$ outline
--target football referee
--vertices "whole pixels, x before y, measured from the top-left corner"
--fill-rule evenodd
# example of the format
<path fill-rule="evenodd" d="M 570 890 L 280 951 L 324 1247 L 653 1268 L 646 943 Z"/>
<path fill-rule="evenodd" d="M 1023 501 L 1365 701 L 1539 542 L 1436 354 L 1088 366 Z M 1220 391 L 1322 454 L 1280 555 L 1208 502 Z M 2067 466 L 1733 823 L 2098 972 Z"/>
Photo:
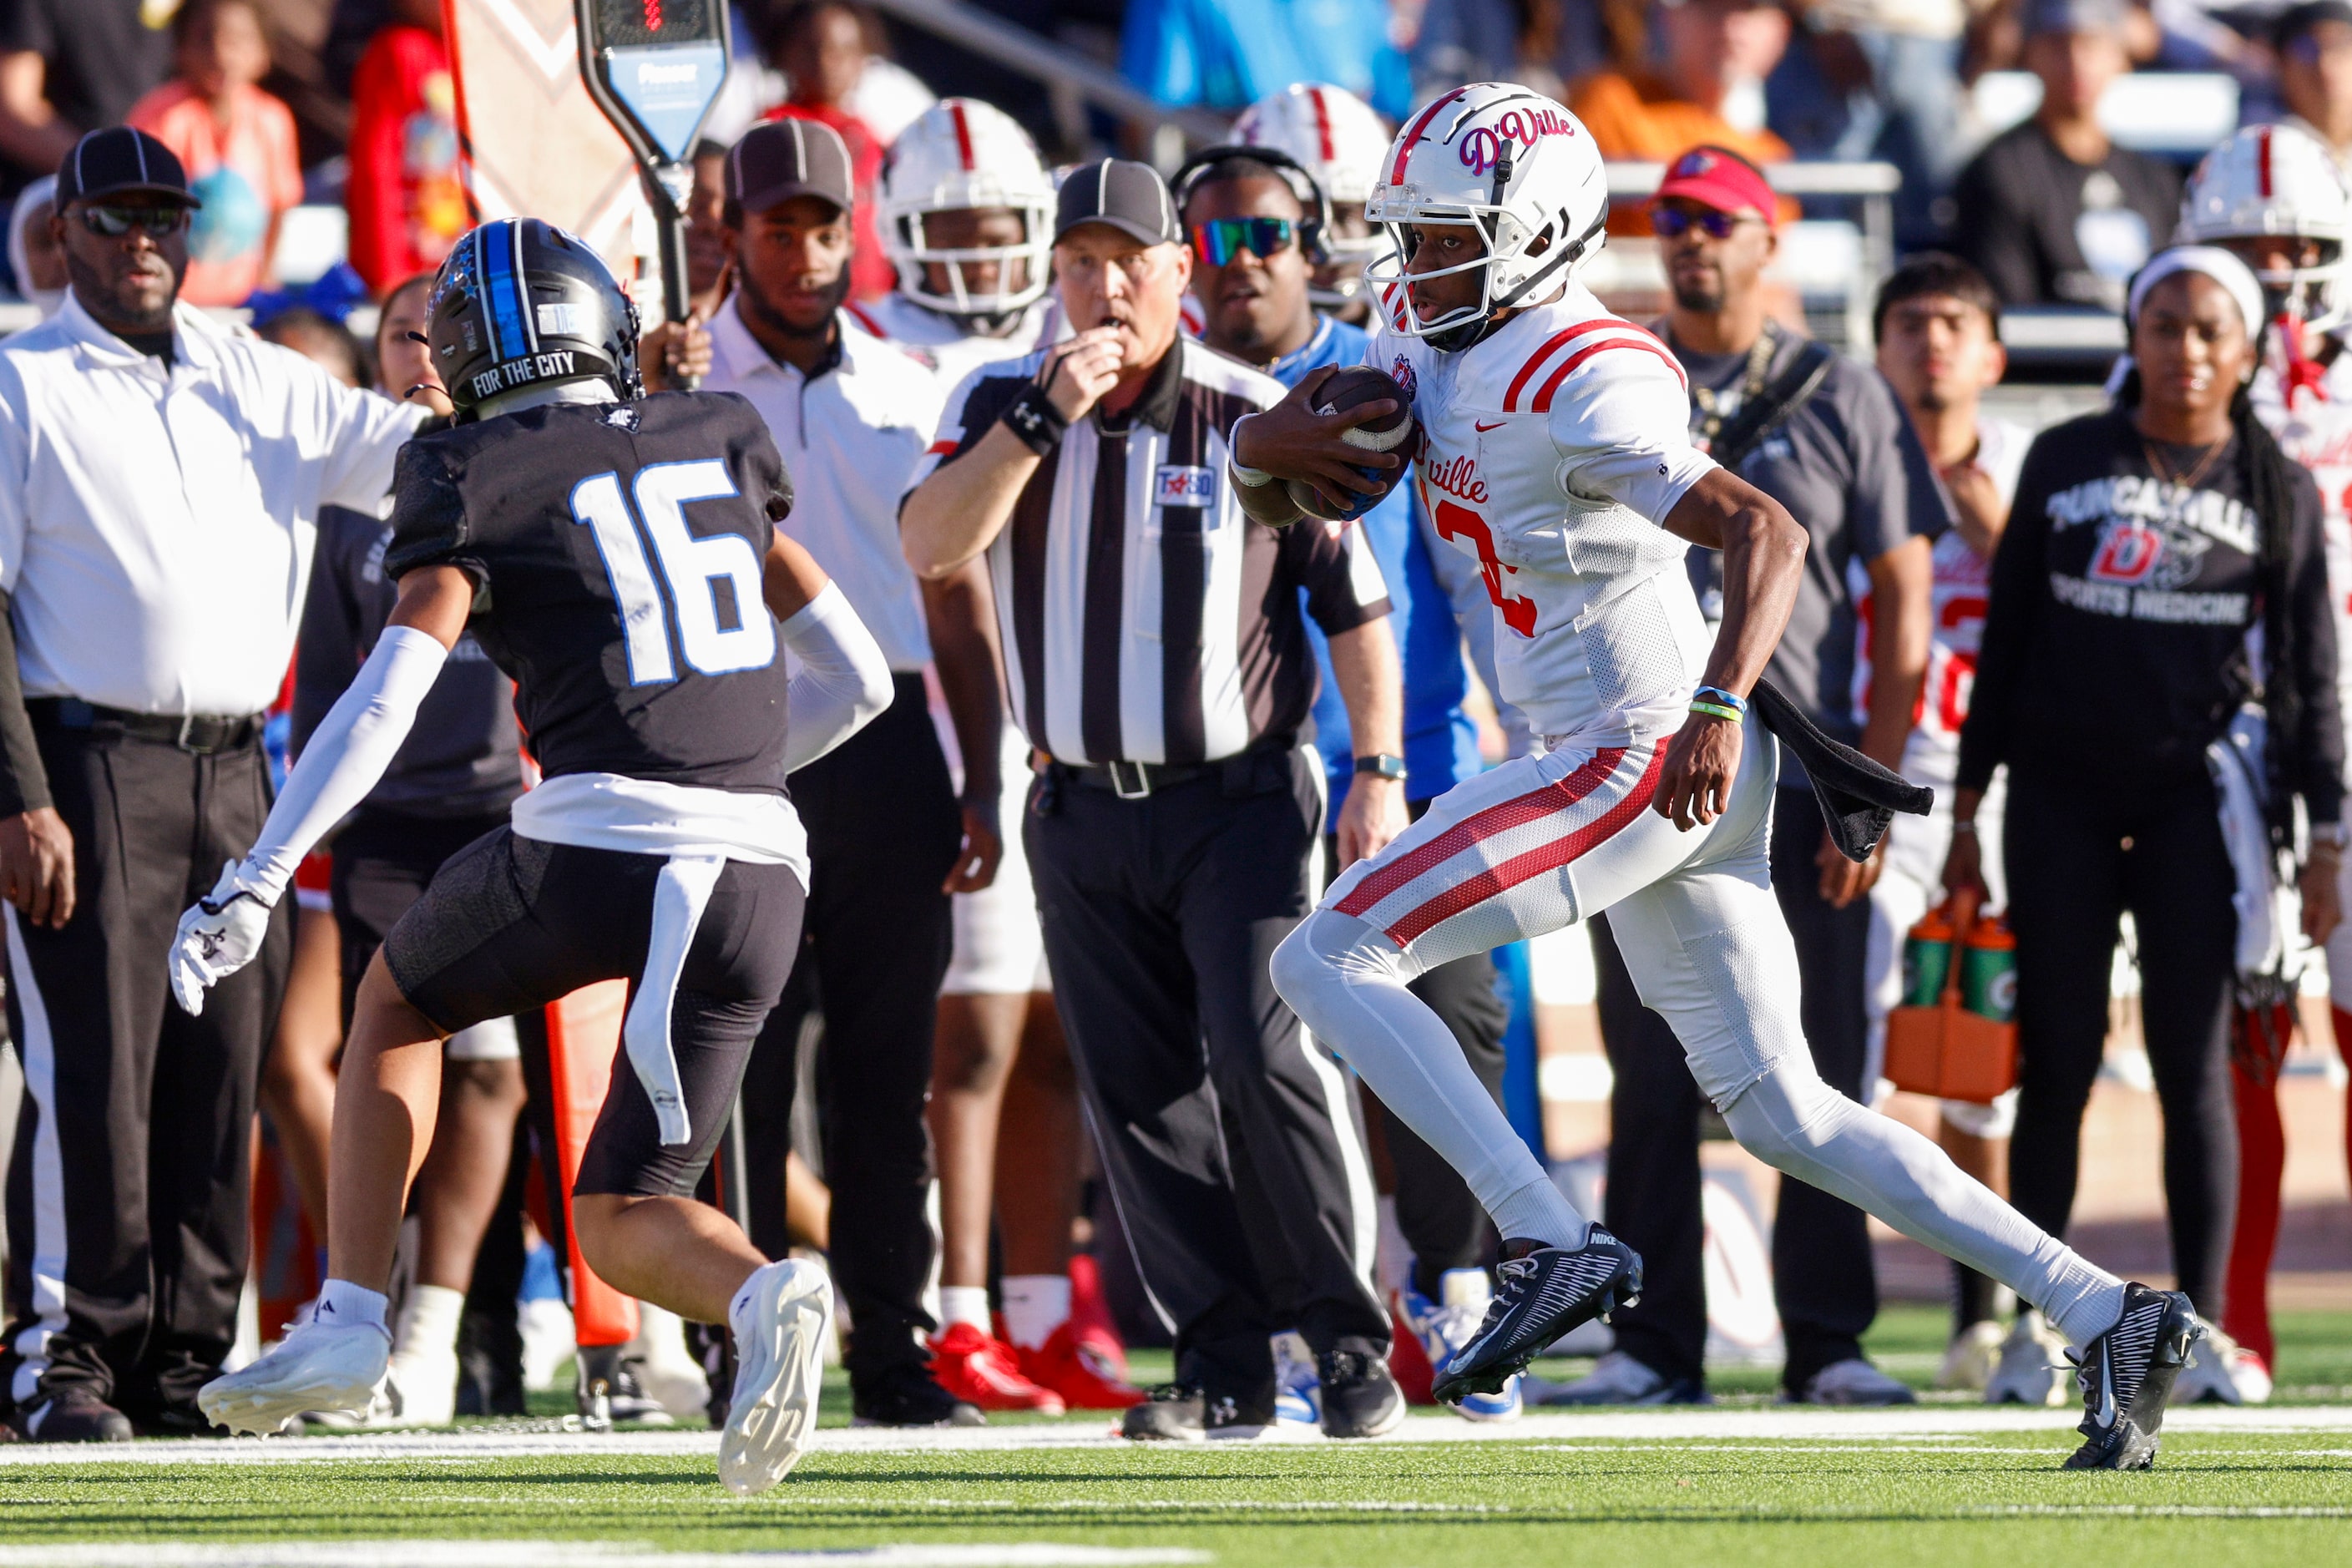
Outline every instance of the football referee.
<path fill-rule="evenodd" d="M 1061 186 L 1054 250 L 1059 298 L 1076 335 L 1034 355 L 981 367 L 957 389 L 900 519 L 908 559 L 932 580 L 987 552 L 1012 705 L 1031 742 L 1053 759 L 1034 787 L 1024 831 L 1056 994 L 1110 1182 L 1149 1295 L 1177 1339 L 1177 1385 L 1126 1418 L 1129 1436 L 1234 1435 L 1271 1422 L 1276 1391 L 1268 1331 L 1297 1324 L 1318 1353 L 1327 1433 L 1366 1436 L 1392 1427 L 1403 1407 L 1384 1363 L 1391 1331 L 1368 1279 L 1375 1226 L 1368 1165 L 1342 1072 L 1272 990 L 1267 960 L 1312 904 L 1312 859 L 1324 813 L 1321 760 L 1301 743 L 1318 686 L 1299 599 L 1325 633 L 1360 755 L 1401 752 L 1400 675 L 1385 588 L 1359 530 L 1307 525 L 1276 531 L 1248 521 L 1224 480 L 1226 437 L 1236 418 L 1280 400 L 1281 384 L 1177 334 L 1191 266 L 1167 186 L 1146 164 L 1113 160 L 1079 167 Z M 1358 778 L 1336 827 L 1344 856 L 1372 853 L 1405 825 L 1402 782 L 1375 772 Z"/>
<path fill-rule="evenodd" d="M 298 354 L 228 331 L 176 300 L 195 202 L 174 154 L 144 133 L 120 127 L 84 135 L 58 170 L 55 226 L 68 262 L 71 292 L 56 318 L 0 345 L 0 883 L 5 883 L 9 1023 L 23 1056 L 29 1104 L 9 1169 L 6 1399 L 14 1429 L 39 1441 L 128 1439 L 133 1430 L 203 1431 L 194 1395 L 230 1349 L 247 1263 L 248 1163 L 258 1063 L 290 958 L 290 901 L 281 908 L 262 963 L 223 984 L 195 1017 L 167 1004 L 167 956 L 180 915 L 259 832 L 270 798 L 261 720 L 288 671 L 322 503 L 373 510 L 423 411 L 347 387 Z"/>

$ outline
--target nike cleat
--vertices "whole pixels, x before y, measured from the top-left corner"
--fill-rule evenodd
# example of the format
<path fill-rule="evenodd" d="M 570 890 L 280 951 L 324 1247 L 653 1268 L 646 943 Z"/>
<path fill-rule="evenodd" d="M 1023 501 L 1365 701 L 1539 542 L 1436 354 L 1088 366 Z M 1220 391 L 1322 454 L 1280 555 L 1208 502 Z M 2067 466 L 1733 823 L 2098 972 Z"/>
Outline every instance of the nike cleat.
<path fill-rule="evenodd" d="M 314 1321 L 292 1327 L 278 1345 L 240 1371 L 211 1380 L 198 1392 L 198 1405 L 208 1420 L 235 1433 L 273 1435 L 307 1412 L 364 1415 L 383 1388 L 390 1361 L 391 1337 L 383 1328 L 370 1324 L 322 1324 Z"/>
<path fill-rule="evenodd" d="M 734 1334 L 739 1366 L 719 1453 L 719 1479 L 735 1496 L 753 1496 L 776 1485 L 803 1453 L 816 1428 L 824 1338 L 833 1330 L 834 1304 L 830 1279 L 820 1265 L 789 1258 L 763 1267 L 753 1275 L 754 1296 Z"/>
<path fill-rule="evenodd" d="M 1430 1368 L 1443 1367 L 1477 1334 L 1493 1295 L 1491 1280 L 1483 1268 L 1447 1269 L 1440 1277 L 1440 1298 L 1434 1301 L 1408 1284 L 1395 1295 L 1393 1315 L 1409 1331 Z M 1513 1380 L 1496 1394 L 1469 1394 L 1452 1405 L 1456 1414 L 1472 1421 L 1504 1421 L 1517 1418 L 1522 1413 L 1523 1394 L 1519 1380 Z"/>
<path fill-rule="evenodd" d="M 1593 1225 L 1583 1246 L 1575 1249 L 1548 1247 L 1525 1238 L 1506 1241 L 1497 1271 L 1498 1286 L 1477 1333 L 1435 1377 L 1433 1396 L 1451 1405 L 1471 1394 L 1500 1394 L 1531 1360 L 1569 1331 L 1597 1316 L 1605 1321 L 1617 1308 L 1637 1303 L 1643 1284 L 1641 1257 L 1599 1225 Z"/>
<path fill-rule="evenodd" d="M 2064 1463 L 2067 1469 L 2147 1469 L 2155 1460 L 2163 1417 L 2176 1382 L 2192 1350 L 2208 1333 L 2185 1293 L 2158 1291 L 2135 1282 L 2127 1285 L 2123 1312 L 2117 1321 L 2080 1352 L 2066 1352 L 2077 1363 L 2076 1380 L 2083 1392 L 2085 1415 L 2078 1428 L 2087 1441 Z"/>

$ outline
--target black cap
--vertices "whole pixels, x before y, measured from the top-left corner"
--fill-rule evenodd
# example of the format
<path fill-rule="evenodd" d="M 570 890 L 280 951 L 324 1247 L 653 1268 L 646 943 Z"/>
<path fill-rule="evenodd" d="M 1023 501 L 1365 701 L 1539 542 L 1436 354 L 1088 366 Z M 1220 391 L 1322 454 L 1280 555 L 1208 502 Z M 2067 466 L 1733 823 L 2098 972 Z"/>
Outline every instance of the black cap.
<path fill-rule="evenodd" d="M 824 123 L 793 117 L 752 126 L 730 150 L 725 165 L 724 197 L 746 212 L 768 211 L 797 196 L 814 195 L 847 212 L 855 206 L 855 187 L 850 155 L 840 135 Z"/>
<path fill-rule="evenodd" d="M 164 144 L 146 132 L 124 125 L 85 133 L 62 161 L 58 171 L 55 204 L 59 211 L 75 201 L 92 201 L 136 192 L 164 195 L 193 208 L 203 203 L 190 191 L 184 170 L 178 157 Z"/>
<path fill-rule="evenodd" d="M 1056 243 L 1078 226 L 1090 223 L 1105 223 L 1148 245 L 1181 242 L 1181 231 L 1168 185 L 1151 166 L 1139 162 L 1108 159 L 1076 167 L 1066 177 L 1059 189 L 1055 235 Z"/>
<path fill-rule="evenodd" d="M 2085 34 L 2109 36 L 2121 34 L 2128 14 L 2126 0 L 2025 0 L 2021 19 L 2023 35 L 2028 38 L 2049 34 Z"/>
<path fill-rule="evenodd" d="M 2305 0 L 2301 4 L 2293 5 L 2280 14 L 2273 26 L 2273 45 L 2283 51 L 2319 24 L 2333 21 L 2352 25 L 2352 5 L 2346 0 Z"/>

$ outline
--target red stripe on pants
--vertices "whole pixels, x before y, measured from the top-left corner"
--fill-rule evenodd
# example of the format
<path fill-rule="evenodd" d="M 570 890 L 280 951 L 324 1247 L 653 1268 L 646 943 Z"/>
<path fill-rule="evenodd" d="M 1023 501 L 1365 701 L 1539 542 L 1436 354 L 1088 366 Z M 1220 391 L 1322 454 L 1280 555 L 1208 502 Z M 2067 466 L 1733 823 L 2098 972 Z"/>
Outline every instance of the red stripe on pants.
<path fill-rule="evenodd" d="M 2267 1300 L 2267 1281 L 2280 1227 L 2284 1143 L 2275 1083 L 2258 1082 L 2234 1058 L 2231 1064 L 2241 1159 L 2238 1208 L 2226 1279 L 2222 1331 L 2273 1366 L 2274 1352 Z"/>

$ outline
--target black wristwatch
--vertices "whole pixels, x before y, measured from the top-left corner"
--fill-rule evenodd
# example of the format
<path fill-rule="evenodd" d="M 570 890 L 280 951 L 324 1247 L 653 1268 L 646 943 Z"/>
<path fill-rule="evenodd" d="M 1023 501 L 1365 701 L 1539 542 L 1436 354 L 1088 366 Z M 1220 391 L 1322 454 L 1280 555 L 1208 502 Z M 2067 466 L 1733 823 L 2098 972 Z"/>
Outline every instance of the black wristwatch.
<path fill-rule="evenodd" d="M 1370 755 L 1355 757 L 1353 766 L 1353 773 L 1373 775 L 1402 783 L 1409 776 L 1406 763 L 1402 757 L 1386 753 L 1377 753 Z"/>

